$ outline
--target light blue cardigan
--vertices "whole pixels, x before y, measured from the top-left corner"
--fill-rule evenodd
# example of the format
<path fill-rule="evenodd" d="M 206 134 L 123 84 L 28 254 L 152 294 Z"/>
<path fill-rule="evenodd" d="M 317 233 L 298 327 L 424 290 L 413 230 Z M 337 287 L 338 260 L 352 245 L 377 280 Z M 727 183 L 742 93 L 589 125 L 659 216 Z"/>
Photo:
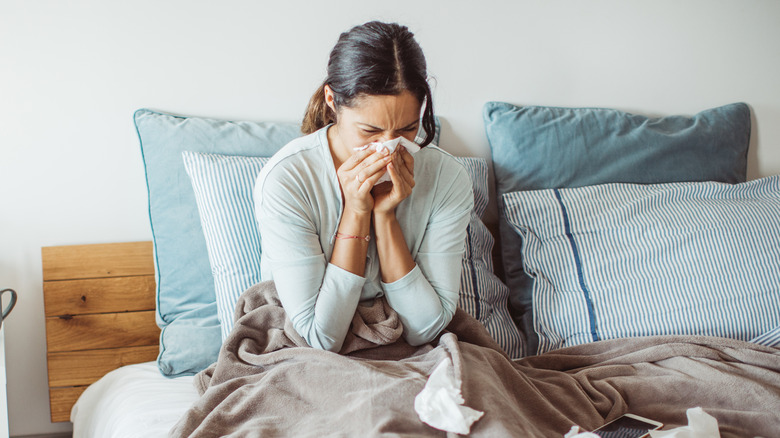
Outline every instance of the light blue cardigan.
<path fill-rule="evenodd" d="M 467 227 L 473 205 L 472 187 L 466 169 L 450 155 L 431 144 L 415 154 L 415 186 L 411 195 L 396 208 L 396 215 L 416 266 L 404 277 L 392 283 L 381 283 L 378 256 L 372 229 L 364 278 L 329 263 L 342 213 L 342 197 L 325 127 L 312 134 L 293 140 L 273 156 L 259 174 L 254 191 L 256 213 L 262 239 L 261 275 L 264 280 L 274 280 L 282 304 L 298 333 L 313 347 L 335 351 L 340 350 L 359 301 L 368 300 L 384 295 L 390 305 L 399 315 L 404 327 L 403 337 L 413 346 L 431 341 L 449 323 L 456 309 Z"/>

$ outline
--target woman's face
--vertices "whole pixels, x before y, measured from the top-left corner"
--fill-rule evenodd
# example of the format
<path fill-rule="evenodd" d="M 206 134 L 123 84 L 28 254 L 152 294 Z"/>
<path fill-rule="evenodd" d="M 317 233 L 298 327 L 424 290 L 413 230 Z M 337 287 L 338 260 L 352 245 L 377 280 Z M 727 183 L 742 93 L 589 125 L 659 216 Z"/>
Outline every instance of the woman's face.
<path fill-rule="evenodd" d="M 398 95 L 367 95 L 356 99 L 352 107 L 341 107 L 337 115 L 337 121 L 333 134 L 337 145 L 331 145 L 342 149 L 340 154 L 353 153 L 354 149 L 373 142 L 383 142 L 399 137 L 404 137 L 409 140 L 414 141 L 419 125 L 421 102 L 407 90 Z M 325 94 L 327 104 L 334 108 L 332 91 L 326 85 Z"/>

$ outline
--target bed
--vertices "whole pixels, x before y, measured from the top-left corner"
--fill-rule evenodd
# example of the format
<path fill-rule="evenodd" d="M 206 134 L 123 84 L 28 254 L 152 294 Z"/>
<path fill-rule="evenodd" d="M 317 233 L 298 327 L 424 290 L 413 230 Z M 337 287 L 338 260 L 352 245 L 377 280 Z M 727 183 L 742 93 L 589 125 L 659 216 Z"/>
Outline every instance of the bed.
<path fill-rule="evenodd" d="M 486 104 L 484 117 L 492 156 L 501 221 L 499 233 L 503 280 L 493 272 L 493 236 L 480 220 L 488 203 L 488 162 L 474 158 L 459 158 L 472 177 L 475 199 L 463 263 L 459 311 L 446 331 L 430 345 L 415 348 L 359 335 L 354 350 L 342 355 L 307 348 L 286 322 L 272 285 L 259 278 L 260 239 L 253 224 L 251 187 L 256 174 L 274 150 L 299 134 L 294 124 L 230 122 L 140 110 L 135 115 L 146 170 L 154 241 L 43 248 L 50 397 L 53 421 L 74 421 L 74 437 L 187 436 L 375 436 L 457 436 L 428 425 L 419 418 L 414 401 L 438 366 L 449 363 L 447 374 L 459 387 L 465 405 L 484 414 L 469 427 L 472 436 L 562 436 L 575 424 L 589 430 L 628 412 L 664 422 L 666 429 L 686 425 L 686 409 L 700 406 L 719 421 L 721 436 L 772 436 L 780 427 L 780 251 L 776 230 L 780 227 L 780 180 L 773 176 L 745 183 L 745 166 L 750 127 L 749 107 L 738 103 L 686 117 L 648 118 L 614 110 L 524 107 L 497 102 Z"/>

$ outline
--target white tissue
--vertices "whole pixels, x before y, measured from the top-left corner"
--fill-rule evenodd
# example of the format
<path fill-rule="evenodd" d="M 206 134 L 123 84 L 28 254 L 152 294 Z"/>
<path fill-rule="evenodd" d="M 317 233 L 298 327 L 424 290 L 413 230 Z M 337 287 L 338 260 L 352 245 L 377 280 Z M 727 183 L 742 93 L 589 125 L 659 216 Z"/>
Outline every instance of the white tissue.
<path fill-rule="evenodd" d="M 665 431 L 650 431 L 651 438 L 720 438 L 718 423 L 716 419 L 708 414 L 700 407 L 688 409 L 686 412 L 688 420 L 688 425 Z"/>
<path fill-rule="evenodd" d="M 579 426 L 575 425 L 564 435 L 564 438 L 600 438 L 600 436 L 596 434 L 591 432 L 583 431 Z"/>
<path fill-rule="evenodd" d="M 419 145 L 403 137 L 399 137 L 385 142 L 374 142 L 358 148 L 354 148 L 355 151 L 362 151 L 371 148 L 372 150 L 379 151 L 386 149 L 391 154 L 395 151 L 399 144 L 403 146 L 410 154 L 414 154 L 421 149 Z M 386 172 L 374 185 L 391 180 L 390 174 Z"/>
<path fill-rule="evenodd" d="M 427 424 L 437 429 L 464 435 L 469 433 L 471 425 L 476 421 L 481 418 L 484 413 L 462 405 L 464 400 L 461 394 L 461 381 L 453 376 L 451 359 L 445 358 L 434 370 L 430 376 L 424 388 L 415 398 L 414 407 L 420 419 Z"/>

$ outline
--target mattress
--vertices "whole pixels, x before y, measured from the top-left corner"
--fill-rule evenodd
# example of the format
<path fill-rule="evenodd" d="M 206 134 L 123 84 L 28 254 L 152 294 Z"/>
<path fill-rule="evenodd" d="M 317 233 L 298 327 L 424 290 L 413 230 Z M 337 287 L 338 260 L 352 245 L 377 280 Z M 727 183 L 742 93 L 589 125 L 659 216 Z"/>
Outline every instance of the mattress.
<path fill-rule="evenodd" d="M 112 371 L 88 387 L 71 410 L 71 420 L 74 424 L 73 438 L 101 437 L 108 438 L 146 438 L 167 437 L 170 429 L 193 403 L 199 398 L 193 384 L 193 376 L 167 378 L 160 373 L 155 362 L 147 362 L 138 364 L 128 365 Z"/>

